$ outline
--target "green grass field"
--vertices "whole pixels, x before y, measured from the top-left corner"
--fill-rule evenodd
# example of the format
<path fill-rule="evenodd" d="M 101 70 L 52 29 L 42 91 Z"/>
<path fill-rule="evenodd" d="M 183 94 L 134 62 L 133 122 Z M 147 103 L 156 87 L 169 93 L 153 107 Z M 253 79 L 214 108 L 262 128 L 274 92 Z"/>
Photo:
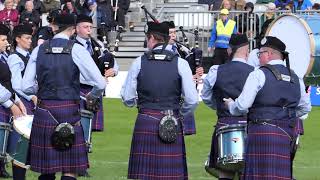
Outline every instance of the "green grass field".
<path fill-rule="evenodd" d="M 81 179 L 106 180 L 117 180 L 126 179 L 127 175 L 128 157 L 130 149 L 132 132 L 137 112 L 136 108 L 126 108 L 119 99 L 106 99 L 104 103 L 105 105 L 105 131 L 101 133 L 93 133 L 93 153 L 90 154 L 90 166 L 89 173 L 93 176 L 90 178 L 78 178 Z M 216 121 L 215 112 L 206 107 L 202 102 L 196 110 L 197 135 L 186 137 L 187 153 L 187 157 L 189 176 L 191 180 L 216 179 L 204 171 L 204 162 L 210 149 L 211 138 L 213 130 L 213 126 Z M 320 132 L 320 108 L 314 107 L 305 123 L 305 134 L 300 141 L 301 147 L 298 152 L 294 164 L 294 175 L 299 180 L 320 180 Z M 29 180 L 37 179 L 38 174 L 28 171 L 28 178 Z"/>

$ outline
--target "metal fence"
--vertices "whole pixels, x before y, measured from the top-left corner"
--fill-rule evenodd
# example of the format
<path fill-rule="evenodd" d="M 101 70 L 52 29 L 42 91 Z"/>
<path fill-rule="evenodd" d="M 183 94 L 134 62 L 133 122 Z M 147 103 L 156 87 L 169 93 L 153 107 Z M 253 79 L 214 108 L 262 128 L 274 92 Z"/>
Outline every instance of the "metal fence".
<path fill-rule="evenodd" d="M 205 56 L 211 56 L 212 54 L 208 53 L 207 49 L 209 40 L 210 40 L 212 28 L 215 21 L 219 19 L 220 11 L 209 11 L 199 8 L 194 10 L 184 9 L 179 9 L 167 7 L 162 7 L 159 11 L 156 18 L 161 21 L 174 21 L 177 28 L 178 27 L 182 26 L 185 31 L 187 36 L 189 40 L 189 43 L 192 47 L 194 44 L 194 35 L 193 33 L 195 29 L 199 29 L 199 43 L 201 50 L 202 48 Z M 254 13 L 250 13 L 246 11 L 230 11 L 229 18 L 235 20 L 236 22 L 237 29 L 239 33 L 246 33 L 249 39 L 250 43 L 250 49 L 254 48 L 256 42 L 255 37 L 261 32 L 264 22 L 269 18 L 276 18 L 281 15 L 284 14 L 309 15 L 320 14 L 320 10 L 310 11 L 298 11 L 294 12 L 288 11 L 255 11 Z M 182 33 L 178 32 L 177 34 L 179 42 L 183 42 Z"/>

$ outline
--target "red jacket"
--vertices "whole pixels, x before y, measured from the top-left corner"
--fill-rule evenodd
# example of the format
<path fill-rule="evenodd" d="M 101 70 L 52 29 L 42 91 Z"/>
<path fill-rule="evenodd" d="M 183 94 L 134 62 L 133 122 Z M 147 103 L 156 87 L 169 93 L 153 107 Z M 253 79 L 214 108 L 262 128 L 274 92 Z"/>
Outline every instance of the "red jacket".
<path fill-rule="evenodd" d="M 10 23 L 14 26 L 18 25 L 19 21 L 19 12 L 17 10 L 13 9 L 12 8 L 9 12 L 7 9 L 4 9 L 0 11 L 0 22 L 4 22 L 4 23 L 9 20 L 10 20 Z"/>

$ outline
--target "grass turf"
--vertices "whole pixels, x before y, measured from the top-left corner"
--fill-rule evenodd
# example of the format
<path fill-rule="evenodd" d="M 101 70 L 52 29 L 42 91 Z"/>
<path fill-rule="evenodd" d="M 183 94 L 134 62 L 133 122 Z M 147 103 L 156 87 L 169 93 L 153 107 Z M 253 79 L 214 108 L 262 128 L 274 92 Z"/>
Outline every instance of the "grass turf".
<path fill-rule="evenodd" d="M 119 99 L 104 99 L 105 115 L 105 132 L 93 133 L 93 153 L 90 154 L 90 167 L 89 172 L 92 178 L 78 178 L 81 179 L 106 180 L 116 180 L 127 179 L 127 173 L 128 159 L 131 143 L 131 138 L 137 111 L 136 108 L 126 108 Z M 204 162 L 210 149 L 211 138 L 214 125 L 216 121 L 215 111 L 211 110 L 201 102 L 196 111 L 196 115 L 197 135 L 186 137 L 188 170 L 190 180 L 215 179 L 204 171 Z M 305 134 L 300 140 L 301 147 L 297 153 L 294 165 L 294 176 L 299 180 L 320 180 L 320 147 L 318 130 L 320 130 L 320 108 L 314 107 L 308 118 L 305 122 Z M 37 179 L 38 174 L 28 170 L 28 180 Z M 58 174 L 57 179 L 61 179 Z"/>

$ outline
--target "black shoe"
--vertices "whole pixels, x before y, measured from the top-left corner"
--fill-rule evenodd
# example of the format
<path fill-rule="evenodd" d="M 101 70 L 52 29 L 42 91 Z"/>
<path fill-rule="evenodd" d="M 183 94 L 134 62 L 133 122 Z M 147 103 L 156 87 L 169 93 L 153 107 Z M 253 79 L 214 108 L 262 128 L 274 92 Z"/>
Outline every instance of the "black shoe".
<path fill-rule="evenodd" d="M 83 177 L 87 177 L 88 178 L 92 176 L 87 172 L 89 171 L 85 171 L 77 174 L 79 175 L 77 176 Z"/>
<path fill-rule="evenodd" d="M 0 172 L 0 177 L 3 178 L 12 178 L 12 176 L 4 169 L 3 168 Z"/>

